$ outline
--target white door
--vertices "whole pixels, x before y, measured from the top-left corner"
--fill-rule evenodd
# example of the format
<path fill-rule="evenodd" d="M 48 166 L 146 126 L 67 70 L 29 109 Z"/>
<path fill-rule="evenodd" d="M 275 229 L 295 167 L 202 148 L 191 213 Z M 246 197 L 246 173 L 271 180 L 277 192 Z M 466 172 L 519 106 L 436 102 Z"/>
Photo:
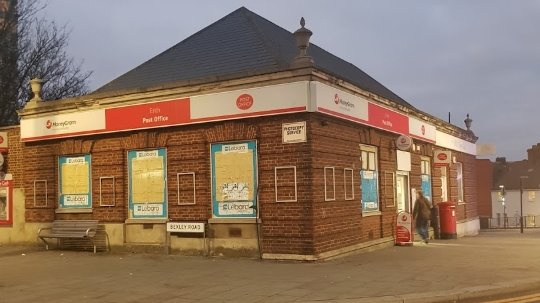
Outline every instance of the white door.
<path fill-rule="evenodd" d="M 401 173 L 400 175 L 399 171 L 396 175 L 396 191 L 397 207 L 397 211 L 398 213 L 402 211 L 410 212 L 409 193 L 408 175 L 406 174 Z"/>

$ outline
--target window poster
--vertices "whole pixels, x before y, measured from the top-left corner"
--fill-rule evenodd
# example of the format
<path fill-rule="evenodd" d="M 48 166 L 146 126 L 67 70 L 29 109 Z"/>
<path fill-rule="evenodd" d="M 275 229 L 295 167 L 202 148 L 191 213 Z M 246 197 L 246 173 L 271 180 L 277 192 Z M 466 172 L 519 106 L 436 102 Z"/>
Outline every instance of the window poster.
<path fill-rule="evenodd" d="M 13 181 L 11 180 L 1 180 L 0 183 L 0 226 L 7 225 L 11 226 L 13 223 L 13 197 L 12 199 Z"/>
<path fill-rule="evenodd" d="M 129 207 L 129 219 L 167 219 L 167 201 L 166 178 L 166 150 L 163 148 L 150 150 L 134 150 L 128 152 Z"/>
<path fill-rule="evenodd" d="M 426 174 L 422 174 L 421 177 L 421 188 L 424 196 L 432 203 L 431 184 L 431 176 Z"/>
<path fill-rule="evenodd" d="M 63 209 L 92 208 L 91 191 L 91 158 L 89 154 L 85 155 L 71 156 L 61 156 L 58 158 L 59 172 L 59 208 Z"/>
<path fill-rule="evenodd" d="M 379 209 L 378 195 L 377 172 L 370 170 L 360 170 L 361 178 L 361 188 L 362 198 L 361 202 L 362 206 L 362 211 L 368 212 L 373 211 L 378 211 Z"/>
<path fill-rule="evenodd" d="M 213 211 L 213 217 L 240 217 L 255 218 L 257 214 L 257 153 L 255 140 L 242 142 L 211 144 L 212 193 Z"/>

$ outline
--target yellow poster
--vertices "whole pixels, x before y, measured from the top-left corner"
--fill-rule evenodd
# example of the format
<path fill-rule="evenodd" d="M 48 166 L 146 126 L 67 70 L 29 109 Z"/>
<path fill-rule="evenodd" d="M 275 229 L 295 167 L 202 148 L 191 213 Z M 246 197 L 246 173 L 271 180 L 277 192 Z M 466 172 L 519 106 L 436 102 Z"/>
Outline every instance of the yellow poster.
<path fill-rule="evenodd" d="M 86 194 L 90 193 L 89 192 L 89 162 L 80 162 L 75 164 L 73 163 L 62 163 L 61 168 L 62 182 L 62 186 L 61 191 L 63 195 Z"/>
<path fill-rule="evenodd" d="M 237 201 L 253 201 L 254 187 L 253 181 L 254 175 L 253 150 L 247 150 L 243 152 L 215 152 L 215 164 L 216 192 L 216 199 L 218 202 Z"/>
<path fill-rule="evenodd" d="M 132 203 L 164 203 L 164 198 L 165 182 L 164 171 L 163 156 L 156 156 L 154 157 L 141 157 L 133 158 L 132 163 Z"/>

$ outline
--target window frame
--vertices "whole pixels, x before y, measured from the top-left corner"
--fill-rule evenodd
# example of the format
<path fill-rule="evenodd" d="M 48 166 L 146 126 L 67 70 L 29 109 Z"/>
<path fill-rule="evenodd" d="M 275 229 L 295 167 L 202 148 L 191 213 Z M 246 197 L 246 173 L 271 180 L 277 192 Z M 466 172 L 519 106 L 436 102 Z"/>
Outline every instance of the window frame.
<path fill-rule="evenodd" d="M 361 180 L 360 180 L 362 191 L 361 202 L 362 216 L 381 215 L 380 194 L 379 196 L 380 188 L 378 165 L 378 150 L 377 146 L 360 144 L 359 146 L 361 155 L 360 158 L 361 163 L 360 176 Z M 363 181 L 364 180 L 363 175 L 364 172 L 370 172 L 374 175 L 375 182 L 376 208 L 370 209 L 366 209 L 363 199 L 364 195 L 364 191 L 367 186 Z"/>
<path fill-rule="evenodd" d="M 463 169 L 463 164 L 460 162 L 455 162 L 456 177 L 457 193 L 457 200 L 458 204 L 465 204 L 464 194 L 464 190 Z"/>

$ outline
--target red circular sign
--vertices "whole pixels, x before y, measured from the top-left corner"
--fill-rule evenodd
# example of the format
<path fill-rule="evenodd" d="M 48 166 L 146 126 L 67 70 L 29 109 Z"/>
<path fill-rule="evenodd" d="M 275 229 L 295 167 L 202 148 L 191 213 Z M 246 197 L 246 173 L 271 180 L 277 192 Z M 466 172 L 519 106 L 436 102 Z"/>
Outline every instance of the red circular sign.
<path fill-rule="evenodd" d="M 334 97 L 334 100 L 335 104 L 339 104 L 339 95 L 336 93 Z"/>
<path fill-rule="evenodd" d="M 237 98 L 236 103 L 237 107 L 242 110 L 246 110 L 248 109 L 253 105 L 254 101 L 253 97 L 251 95 L 247 94 L 242 94 Z"/>
<path fill-rule="evenodd" d="M 49 129 L 52 127 L 52 122 L 49 120 L 47 120 L 46 124 L 46 128 Z"/>
<path fill-rule="evenodd" d="M 3 136 L 0 136 L 0 143 L 1 145 L 4 141 L 4 140 Z"/>
<path fill-rule="evenodd" d="M 447 155 L 445 153 L 441 153 L 437 155 L 437 158 L 442 161 L 446 160 L 447 159 Z"/>

